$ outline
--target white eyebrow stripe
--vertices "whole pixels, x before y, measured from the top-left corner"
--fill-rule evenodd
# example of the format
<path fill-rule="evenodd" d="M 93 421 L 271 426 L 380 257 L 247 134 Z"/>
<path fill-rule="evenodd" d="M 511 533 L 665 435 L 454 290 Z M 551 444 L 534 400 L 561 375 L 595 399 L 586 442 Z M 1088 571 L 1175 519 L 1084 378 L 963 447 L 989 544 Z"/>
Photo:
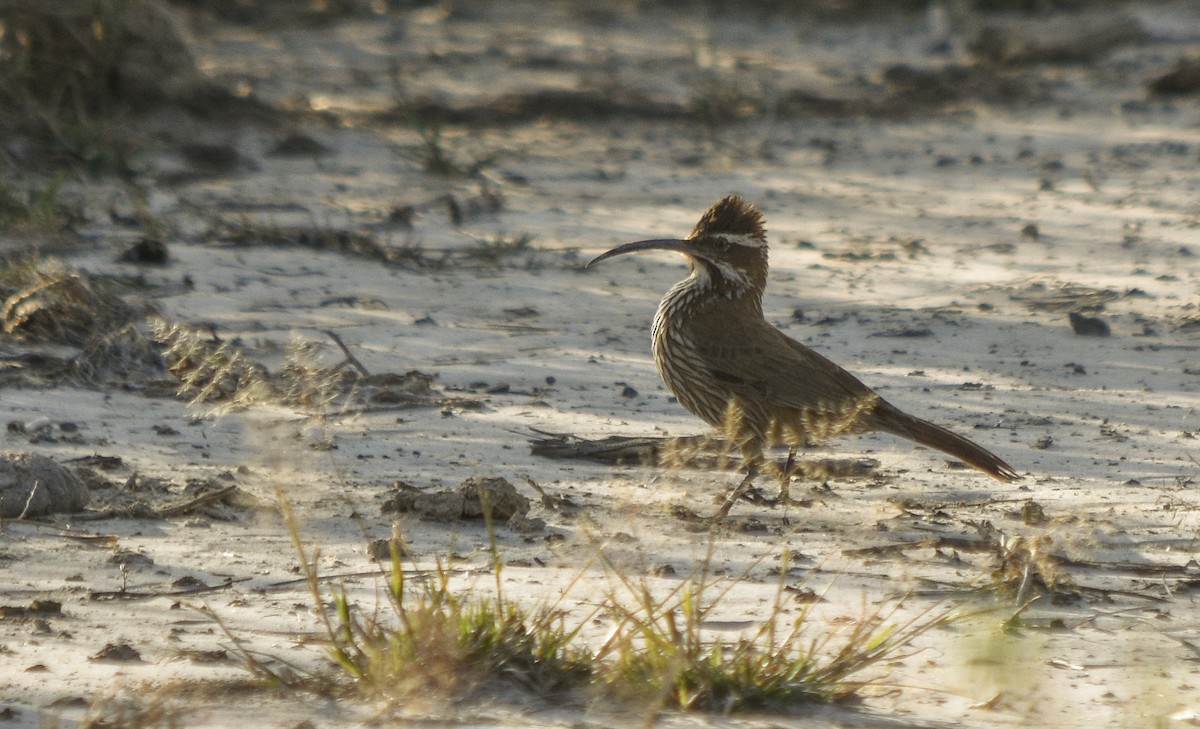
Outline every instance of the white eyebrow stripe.
<path fill-rule="evenodd" d="M 720 233 L 713 236 L 722 238 L 731 244 L 753 248 L 762 248 L 767 246 L 766 242 L 754 236 L 741 234 L 734 234 Z"/>

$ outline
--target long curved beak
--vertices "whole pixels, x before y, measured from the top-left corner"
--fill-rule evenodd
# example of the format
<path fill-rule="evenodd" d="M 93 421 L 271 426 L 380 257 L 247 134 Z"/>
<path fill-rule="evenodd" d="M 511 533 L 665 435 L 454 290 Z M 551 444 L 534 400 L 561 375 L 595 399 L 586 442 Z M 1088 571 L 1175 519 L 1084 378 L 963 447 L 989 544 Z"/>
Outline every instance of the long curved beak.
<path fill-rule="evenodd" d="M 648 250 L 669 250 L 688 254 L 692 252 L 690 241 L 677 239 L 654 239 L 634 242 L 619 246 L 604 253 L 591 260 L 585 267 L 590 267 L 606 259 L 625 254 Z"/>

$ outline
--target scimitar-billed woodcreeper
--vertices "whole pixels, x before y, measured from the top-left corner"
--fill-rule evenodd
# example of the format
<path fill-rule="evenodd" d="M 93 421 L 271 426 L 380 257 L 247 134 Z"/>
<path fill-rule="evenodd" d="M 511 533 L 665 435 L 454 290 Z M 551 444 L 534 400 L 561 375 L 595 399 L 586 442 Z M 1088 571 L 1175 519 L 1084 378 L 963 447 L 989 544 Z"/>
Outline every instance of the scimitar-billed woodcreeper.
<path fill-rule="evenodd" d="M 780 444 L 790 448 L 788 464 L 783 470 L 780 500 L 787 501 L 786 487 L 796 450 L 839 435 L 883 431 L 947 453 L 1003 482 L 1018 479 L 1018 473 L 1001 458 L 976 443 L 935 424 L 902 412 L 836 363 L 782 333 L 763 318 L 762 300 L 768 275 L 768 246 L 761 213 L 737 195 L 721 198 L 702 217 L 688 238 L 646 240 L 619 246 L 593 259 L 589 266 L 615 256 L 649 250 L 677 251 L 687 257 L 692 273 L 670 289 L 660 303 L 652 325 L 653 354 L 658 371 L 669 389 L 686 409 L 720 430 L 741 450 L 747 476 L 726 498 L 715 518 L 720 519 L 747 492 L 764 461 L 764 450 Z"/>

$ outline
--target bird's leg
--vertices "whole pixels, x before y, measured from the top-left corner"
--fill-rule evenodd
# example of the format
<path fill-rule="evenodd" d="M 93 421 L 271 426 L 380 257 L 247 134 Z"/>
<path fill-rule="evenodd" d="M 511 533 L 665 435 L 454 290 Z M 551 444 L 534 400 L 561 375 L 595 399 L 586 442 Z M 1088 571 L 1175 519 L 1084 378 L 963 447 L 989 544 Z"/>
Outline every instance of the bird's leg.
<path fill-rule="evenodd" d="M 727 493 L 720 508 L 710 519 L 714 522 L 718 522 L 728 514 L 735 502 L 744 497 L 748 496 L 752 489 L 753 480 L 757 474 L 758 470 L 757 461 L 748 461 L 746 468 L 746 475 L 736 488 Z"/>
<path fill-rule="evenodd" d="M 796 453 L 794 447 L 790 447 L 787 460 L 780 475 L 780 489 L 777 501 L 786 504 L 790 502 L 790 493 L 789 495 L 790 480 L 795 467 L 795 461 Z"/>
<path fill-rule="evenodd" d="M 780 480 L 778 497 L 772 499 L 760 496 L 751 500 L 758 504 L 772 507 L 797 503 L 801 503 L 792 500 L 790 496 L 790 479 L 797 469 L 795 448 L 789 448 L 788 457 L 784 465 L 779 468 L 779 476 Z"/>

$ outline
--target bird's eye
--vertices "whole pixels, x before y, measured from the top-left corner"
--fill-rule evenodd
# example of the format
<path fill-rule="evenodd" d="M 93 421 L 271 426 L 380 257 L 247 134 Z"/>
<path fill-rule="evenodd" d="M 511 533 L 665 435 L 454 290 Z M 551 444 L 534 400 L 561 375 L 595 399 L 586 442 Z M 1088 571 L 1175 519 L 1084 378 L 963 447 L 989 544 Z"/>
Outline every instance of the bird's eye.
<path fill-rule="evenodd" d="M 716 243 L 718 248 L 723 251 L 727 251 L 731 248 L 732 244 L 728 239 L 721 237 L 716 238 Z"/>

